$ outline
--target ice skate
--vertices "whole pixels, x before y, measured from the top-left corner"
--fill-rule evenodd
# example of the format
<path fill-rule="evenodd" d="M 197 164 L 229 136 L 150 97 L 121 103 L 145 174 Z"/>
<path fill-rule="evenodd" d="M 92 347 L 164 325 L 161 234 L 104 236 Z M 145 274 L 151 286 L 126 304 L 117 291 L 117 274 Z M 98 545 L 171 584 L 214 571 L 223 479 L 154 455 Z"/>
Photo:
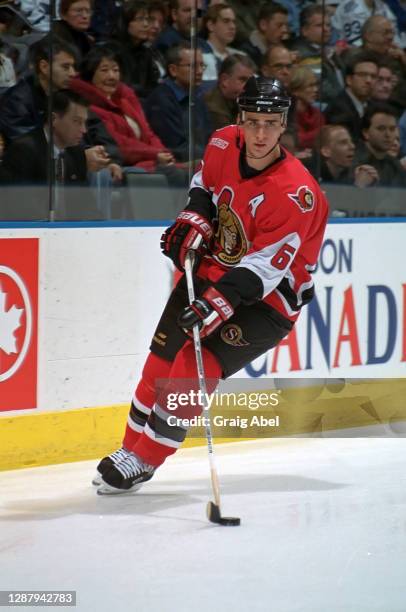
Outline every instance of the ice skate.
<path fill-rule="evenodd" d="M 97 490 L 98 495 L 110 495 L 127 493 L 136 491 L 141 487 L 143 483 L 151 479 L 155 471 L 155 467 L 143 462 L 143 460 L 133 453 L 128 453 L 127 456 L 104 472 L 101 478 L 101 483 Z"/>
<path fill-rule="evenodd" d="M 103 473 L 110 469 L 117 463 L 131 454 L 129 451 L 122 447 L 102 459 L 97 466 L 96 470 L 97 470 L 92 482 L 93 485 L 98 486 L 102 483 L 102 477 Z"/>

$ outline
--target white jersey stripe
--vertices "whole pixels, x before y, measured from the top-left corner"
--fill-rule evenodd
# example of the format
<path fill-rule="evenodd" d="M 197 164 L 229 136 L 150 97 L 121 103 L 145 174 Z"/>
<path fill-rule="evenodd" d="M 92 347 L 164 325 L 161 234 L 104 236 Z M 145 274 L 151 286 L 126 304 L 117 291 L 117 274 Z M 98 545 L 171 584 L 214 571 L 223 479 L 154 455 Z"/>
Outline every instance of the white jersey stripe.
<path fill-rule="evenodd" d="M 285 244 L 289 244 L 297 252 L 301 243 L 299 235 L 295 232 L 286 236 L 278 242 L 265 247 L 262 250 L 254 252 L 243 257 L 240 262 L 236 267 L 241 267 L 249 269 L 261 278 L 264 288 L 263 298 L 272 292 L 279 284 L 284 277 L 287 276 L 287 267 L 280 270 L 271 265 L 271 260 Z M 288 266 L 292 263 L 294 256 L 290 260 Z"/>

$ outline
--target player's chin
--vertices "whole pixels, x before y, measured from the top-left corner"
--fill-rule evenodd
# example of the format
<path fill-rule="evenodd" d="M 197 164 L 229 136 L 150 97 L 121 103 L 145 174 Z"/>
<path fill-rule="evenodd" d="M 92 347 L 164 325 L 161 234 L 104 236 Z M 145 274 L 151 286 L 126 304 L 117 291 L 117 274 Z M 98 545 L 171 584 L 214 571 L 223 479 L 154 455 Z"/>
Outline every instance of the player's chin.
<path fill-rule="evenodd" d="M 265 144 L 254 144 L 253 146 L 254 152 L 258 154 L 264 154 L 272 147 L 267 144 L 263 143 Z"/>

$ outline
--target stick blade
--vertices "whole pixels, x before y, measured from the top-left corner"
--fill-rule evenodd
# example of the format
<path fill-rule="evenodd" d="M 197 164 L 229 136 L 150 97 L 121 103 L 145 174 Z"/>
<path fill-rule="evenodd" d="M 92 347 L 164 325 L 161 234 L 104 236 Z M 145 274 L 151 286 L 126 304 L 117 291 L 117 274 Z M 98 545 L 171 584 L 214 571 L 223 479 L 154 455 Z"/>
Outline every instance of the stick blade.
<path fill-rule="evenodd" d="M 225 526 L 240 526 L 241 522 L 240 518 L 236 517 L 222 517 L 219 506 L 210 501 L 207 505 L 207 514 L 209 521 L 218 524 Z"/>

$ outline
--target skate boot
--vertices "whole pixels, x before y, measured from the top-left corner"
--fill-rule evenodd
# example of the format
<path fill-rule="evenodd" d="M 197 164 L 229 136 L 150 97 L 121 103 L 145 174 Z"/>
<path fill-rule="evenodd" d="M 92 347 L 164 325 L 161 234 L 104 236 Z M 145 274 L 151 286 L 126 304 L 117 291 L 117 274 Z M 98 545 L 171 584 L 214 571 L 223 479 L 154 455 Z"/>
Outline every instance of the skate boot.
<path fill-rule="evenodd" d="M 98 486 L 101 484 L 102 478 L 103 473 L 108 470 L 121 460 L 129 456 L 131 452 L 122 447 L 109 455 L 103 458 L 99 463 L 96 469 L 97 471 L 92 481 L 92 485 Z"/>
<path fill-rule="evenodd" d="M 96 492 L 100 495 L 110 495 L 127 493 L 136 491 L 141 487 L 143 483 L 151 479 L 156 469 L 156 467 L 143 462 L 142 459 L 133 453 L 129 453 L 127 456 L 107 470 L 103 472 L 100 485 Z"/>

